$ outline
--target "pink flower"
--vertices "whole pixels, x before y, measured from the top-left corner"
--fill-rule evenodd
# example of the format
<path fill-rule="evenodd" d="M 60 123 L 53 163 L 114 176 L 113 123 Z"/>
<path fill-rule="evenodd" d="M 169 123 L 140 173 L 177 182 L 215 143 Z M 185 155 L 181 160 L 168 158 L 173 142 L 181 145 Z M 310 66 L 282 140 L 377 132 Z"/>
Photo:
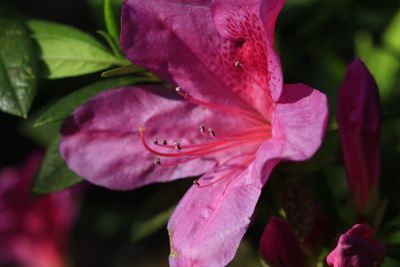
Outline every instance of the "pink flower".
<path fill-rule="evenodd" d="M 372 267 L 379 266 L 384 260 L 385 251 L 383 243 L 379 241 L 373 240 L 373 230 L 369 225 L 363 224 L 356 224 L 348 231 L 340 236 L 337 246 L 327 257 L 327 262 L 330 267 Z"/>
<path fill-rule="evenodd" d="M 306 258 L 304 253 L 299 243 L 296 239 L 293 231 L 289 224 L 284 220 L 277 218 L 273 217 L 268 224 L 263 232 L 259 246 L 259 251 L 266 263 L 272 266 L 297 267 L 304 267 L 306 262 Z"/>
<path fill-rule="evenodd" d="M 35 198 L 31 194 L 31 185 L 33 176 L 38 168 L 42 158 L 40 154 L 36 153 L 31 155 L 25 164 L 21 167 L 7 168 L 0 171 L 0 265 L 9 264 L 24 267 L 59 267 L 64 266 L 63 261 L 64 254 L 67 242 L 67 238 L 75 213 L 75 208 L 72 202 L 71 191 L 65 191 Z"/>
<path fill-rule="evenodd" d="M 247 228 L 262 188 L 273 168 L 280 160 L 305 160 L 312 156 L 320 145 L 325 131 L 327 116 L 327 100 L 324 94 L 303 84 L 282 85 L 282 72 L 278 57 L 273 47 L 273 34 L 275 21 L 284 1 L 204 1 L 128 0 L 123 2 L 121 46 L 128 58 L 134 63 L 147 67 L 164 80 L 177 87 L 176 92 L 155 86 L 127 87 L 102 93 L 78 109 L 62 128 L 61 153 L 70 168 L 93 183 L 110 188 L 126 190 L 157 182 L 164 182 L 190 176 L 202 177 L 192 186 L 177 207 L 168 224 L 171 243 L 170 266 L 224 266 L 232 259 Z"/>
<path fill-rule="evenodd" d="M 372 198 L 376 196 L 379 179 L 380 165 L 380 148 L 379 139 L 380 117 L 379 93 L 376 83 L 366 67 L 359 59 L 355 59 L 349 67 L 344 81 L 340 89 L 338 102 L 337 115 L 337 119 L 339 126 L 340 142 L 341 140 L 345 166 L 349 185 L 355 206 L 360 215 L 365 215 L 371 207 Z"/>

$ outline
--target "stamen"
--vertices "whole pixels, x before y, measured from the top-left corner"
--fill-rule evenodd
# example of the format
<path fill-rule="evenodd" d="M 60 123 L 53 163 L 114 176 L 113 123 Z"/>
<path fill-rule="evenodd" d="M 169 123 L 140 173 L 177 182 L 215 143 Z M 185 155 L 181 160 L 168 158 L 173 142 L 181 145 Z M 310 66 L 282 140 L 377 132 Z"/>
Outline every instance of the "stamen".
<path fill-rule="evenodd" d="M 185 91 L 181 89 L 182 88 L 178 86 L 178 87 L 175 88 L 175 91 L 185 99 L 190 96 L 189 95 L 186 91 Z"/>
<path fill-rule="evenodd" d="M 178 139 L 176 142 L 175 140 L 174 146 L 175 144 L 175 149 L 179 151 L 182 149 L 180 143 Z"/>
<path fill-rule="evenodd" d="M 184 156 L 195 157 L 200 157 L 209 154 L 214 153 L 225 150 L 242 145 L 243 144 L 247 144 L 253 142 L 259 142 L 266 138 L 265 132 L 263 135 L 255 136 L 254 135 L 247 137 L 243 137 L 229 140 L 225 141 L 218 141 L 212 142 L 208 144 L 199 145 L 197 149 L 194 149 L 180 153 L 165 153 L 157 151 L 151 148 L 146 141 L 144 137 L 145 128 L 140 126 L 139 130 L 142 143 L 147 150 L 153 154 L 158 156 L 165 157 L 180 157 Z"/>
<path fill-rule="evenodd" d="M 154 138 L 153 142 L 154 144 L 158 144 L 158 139 L 156 138 Z"/>
<path fill-rule="evenodd" d="M 204 134 L 205 132 L 205 125 L 203 124 L 202 123 L 199 127 L 201 133 Z"/>
<path fill-rule="evenodd" d="M 242 63 L 241 65 L 240 60 L 239 62 L 238 60 L 234 62 L 234 66 L 237 68 L 242 68 Z"/>
<path fill-rule="evenodd" d="M 216 137 L 215 131 L 211 128 L 208 128 L 208 131 L 211 137 Z"/>

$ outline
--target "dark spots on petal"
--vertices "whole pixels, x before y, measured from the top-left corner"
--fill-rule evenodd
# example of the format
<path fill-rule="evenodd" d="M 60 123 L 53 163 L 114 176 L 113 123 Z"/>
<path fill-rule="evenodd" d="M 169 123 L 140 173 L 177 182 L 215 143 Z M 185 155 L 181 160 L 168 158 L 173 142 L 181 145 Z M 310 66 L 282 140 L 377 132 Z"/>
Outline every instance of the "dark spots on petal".
<path fill-rule="evenodd" d="M 237 49 L 243 48 L 241 47 L 244 45 L 245 41 L 244 39 L 237 39 L 239 40 L 235 40 L 233 43 L 233 47 Z"/>

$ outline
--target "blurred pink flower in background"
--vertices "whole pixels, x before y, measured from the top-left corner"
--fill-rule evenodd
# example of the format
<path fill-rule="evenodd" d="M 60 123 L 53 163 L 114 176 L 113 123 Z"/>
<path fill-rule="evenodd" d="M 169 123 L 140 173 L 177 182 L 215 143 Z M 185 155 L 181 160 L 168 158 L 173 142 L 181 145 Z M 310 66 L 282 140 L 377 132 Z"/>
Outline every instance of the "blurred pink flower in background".
<path fill-rule="evenodd" d="M 304 252 L 295 237 L 295 235 L 290 225 L 283 219 L 272 217 L 265 229 L 262 235 L 259 246 L 259 252 L 267 264 L 273 267 L 279 266 L 286 267 L 306 267 L 306 258 Z"/>
<path fill-rule="evenodd" d="M 284 1 L 191 1 L 128 0 L 123 2 L 121 46 L 128 58 L 134 63 L 146 67 L 163 79 L 176 87 L 176 92 L 155 86 L 130 87 L 107 91 L 97 96 L 75 111 L 72 117 L 62 127 L 61 153 L 70 168 L 90 182 L 113 189 L 128 190 L 152 183 L 170 181 L 180 178 L 203 175 L 189 190 L 177 207 L 168 224 L 171 243 L 170 266 L 225 266 L 233 257 L 246 230 L 263 186 L 267 181 L 272 170 L 281 160 L 305 160 L 311 157 L 319 147 L 325 132 L 328 113 L 326 95 L 304 84 L 283 85 L 281 65 L 273 45 L 275 21 Z"/>
<path fill-rule="evenodd" d="M 383 243 L 373 239 L 373 230 L 369 225 L 363 224 L 356 224 L 348 231 L 340 236 L 336 248 L 327 256 L 327 262 L 330 267 L 377 267 L 383 262 L 385 255 L 385 249 Z"/>
<path fill-rule="evenodd" d="M 350 64 L 345 78 L 340 89 L 337 108 L 337 119 L 339 127 L 339 133 L 342 146 L 345 168 L 349 185 L 356 210 L 359 216 L 364 216 L 371 212 L 371 209 L 375 208 L 378 191 L 378 185 L 380 174 L 380 144 L 379 140 L 380 124 L 380 113 L 379 94 L 378 89 L 373 77 L 361 60 L 356 59 Z"/>
<path fill-rule="evenodd" d="M 25 267 L 59 267 L 66 266 L 64 263 L 67 246 L 68 236 L 75 217 L 76 209 L 71 190 L 68 190 L 37 197 L 32 196 L 31 189 L 32 180 L 41 162 L 42 157 L 41 153 L 32 153 L 23 165 L 18 167 L 9 167 L 0 171 L 0 265 L 5 264 L 15 265 Z"/>

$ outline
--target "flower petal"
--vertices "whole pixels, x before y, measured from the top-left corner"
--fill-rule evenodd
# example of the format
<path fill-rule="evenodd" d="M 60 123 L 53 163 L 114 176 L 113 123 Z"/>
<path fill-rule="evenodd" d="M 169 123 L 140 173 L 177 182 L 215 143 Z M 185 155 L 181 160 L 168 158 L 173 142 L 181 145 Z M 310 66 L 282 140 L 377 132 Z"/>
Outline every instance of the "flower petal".
<path fill-rule="evenodd" d="M 205 266 L 209 267 L 224 266 L 233 258 L 241 240 L 250 222 L 250 218 L 253 212 L 261 191 L 261 183 L 255 183 L 251 176 L 251 168 L 244 170 L 238 170 L 223 180 L 209 186 L 205 186 L 207 179 L 199 179 L 199 185 L 193 185 L 178 205 L 168 224 L 171 245 L 170 266 Z M 220 178 L 218 171 L 208 173 L 208 175 L 215 175 L 214 180 Z"/>
<path fill-rule="evenodd" d="M 196 4 L 183 1 L 128 0 L 123 3 L 122 20 L 121 47 L 129 59 L 136 64 L 145 66 L 164 79 L 173 84 L 177 84 L 186 90 L 195 97 L 221 104 L 225 104 L 251 109 L 255 108 L 269 120 L 271 113 L 272 103 L 270 90 L 274 91 L 274 97 L 279 97 L 276 92 L 280 92 L 282 84 L 280 65 L 278 58 L 267 58 L 272 50 L 264 50 L 267 46 L 263 43 L 267 39 L 263 24 L 258 18 L 258 13 L 254 22 L 261 29 L 256 34 L 253 30 L 255 25 L 249 25 L 247 30 L 250 34 L 245 39 L 235 40 L 221 36 L 218 32 L 214 23 L 212 11 L 206 0 Z M 249 39 L 262 34 L 260 42 L 253 42 Z M 242 60 L 241 67 L 234 65 L 238 60 Z M 275 85 L 270 87 L 268 83 L 274 81 Z M 270 59 L 273 64 L 267 65 Z"/>
<path fill-rule="evenodd" d="M 268 167 L 263 159 L 275 159 L 277 162 L 281 160 L 290 160 L 299 161 L 308 159 L 315 153 L 321 144 L 325 132 L 328 116 L 328 105 L 326 96 L 322 93 L 304 84 L 291 84 L 285 86 L 279 101 L 276 106 L 274 117 L 272 123 L 272 137 L 264 142 L 259 148 L 256 154 L 255 170 L 257 177 L 261 178 L 264 185 L 267 181 L 269 177 L 263 174 Z"/>
<path fill-rule="evenodd" d="M 211 137 L 201 134 L 198 128 L 201 122 L 216 130 L 217 134 L 231 133 L 236 127 L 237 118 L 227 117 L 222 114 L 215 114 L 194 105 L 171 98 L 176 95 L 163 88 L 154 87 L 138 88 L 131 87 L 107 91 L 97 96 L 76 111 L 73 116 L 62 126 L 62 140 L 60 146 L 61 153 L 70 168 L 82 177 L 95 184 L 114 189 L 131 189 L 151 183 L 168 181 L 185 177 L 199 175 L 211 168 L 217 163 L 216 157 L 224 157 L 219 155 L 191 161 L 181 165 L 167 166 L 159 166 L 154 164 L 155 156 L 145 149 L 140 139 L 138 130 L 140 126 L 146 126 L 145 139 L 154 149 L 167 153 L 179 153 L 173 148 L 167 148 L 153 144 L 153 139 L 157 137 L 160 143 L 166 138 L 171 146 L 175 140 L 179 140 L 183 149 L 186 144 L 194 144 L 210 142 Z"/>
<path fill-rule="evenodd" d="M 254 90 L 260 92 L 267 89 L 273 100 L 277 101 L 281 94 L 283 83 L 282 71 L 280 61 L 278 56 L 274 49 L 274 30 L 277 17 L 284 3 L 284 0 L 275 0 L 271 1 L 267 0 L 243 0 L 235 1 L 217 0 L 212 3 L 213 16 L 218 32 L 228 39 L 241 43 L 241 46 L 238 52 L 237 59 L 245 70 L 247 79 L 242 86 L 246 87 L 246 94 Z M 262 87 L 257 89 L 250 87 L 255 86 L 255 82 Z"/>

